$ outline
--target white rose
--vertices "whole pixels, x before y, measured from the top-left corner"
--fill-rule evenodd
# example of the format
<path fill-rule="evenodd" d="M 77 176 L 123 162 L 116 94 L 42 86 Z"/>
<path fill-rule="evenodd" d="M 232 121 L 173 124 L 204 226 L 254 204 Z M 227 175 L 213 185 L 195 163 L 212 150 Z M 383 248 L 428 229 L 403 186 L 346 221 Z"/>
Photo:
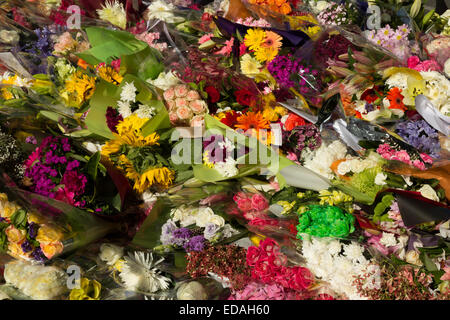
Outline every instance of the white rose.
<path fill-rule="evenodd" d="M 444 223 L 442 223 L 439 227 L 440 236 L 444 238 L 450 238 L 450 220 L 449 220 Z"/>
<path fill-rule="evenodd" d="M 419 266 L 422 266 L 423 264 L 420 259 L 419 257 L 419 253 L 418 252 L 414 250 L 411 250 L 407 252 L 405 258 L 406 262 Z"/>
<path fill-rule="evenodd" d="M 104 243 L 106 244 L 102 244 L 100 248 L 100 252 L 99 256 L 101 260 L 106 262 L 109 265 L 113 265 L 122 257 L 124 253 L 124 249 L 121 247 L 111 244 Z"/>
<path fill-rule="evenodd" d="M 422 196 L 428 199 L 435 201 L 439 201 L 439 197 L 437 195 L 435 191 L 430 185 L 426 184 L 425 184 L 417 191 L 420 192 Z"/>
<path fill-rule="evenodd" d="M 177 299 L 180 300 L 205 300 L 209 297 L 208 296 L 202 284 L 196 281 L 181 284 L 177 291 Z"/>
<path fill-rule="evenodd" d="M 211 208 L 207 207 L 202 207 L 204 208 L 199 208 L 197 213 L 195 216 L 195 221 L 197 226 L 200 227 L 205 227 L 210 221 L 213 218 L 214 214 L 214 213 Z"/>
<path fill-rule="evenodd" d="M 212 215 L 214 216 L 210 217 L 209 223 L 212 223 L 220 227 L 223 227 L 225 225 L 225 221 L 224 218 L 218 215 Z"/>

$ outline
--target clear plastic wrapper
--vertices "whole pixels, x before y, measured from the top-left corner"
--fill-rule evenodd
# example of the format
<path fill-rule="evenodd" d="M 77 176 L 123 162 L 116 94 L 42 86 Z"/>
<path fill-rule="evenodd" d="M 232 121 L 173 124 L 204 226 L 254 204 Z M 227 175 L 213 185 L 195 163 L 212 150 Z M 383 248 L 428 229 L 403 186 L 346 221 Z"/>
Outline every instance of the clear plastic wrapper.
<path fill-rule="evenodd" d="M 6 181 L 2 178 L 4 184 L 2 196 L 2 247 L 11 255 L 17 258 L 35 262 L 43 262 L 81 247 L 104 236 L 110 232 L 116 230 L 116 225 L 102 220 L 89 213 L 58 201 L 18 189 L 7 185 Z"/>

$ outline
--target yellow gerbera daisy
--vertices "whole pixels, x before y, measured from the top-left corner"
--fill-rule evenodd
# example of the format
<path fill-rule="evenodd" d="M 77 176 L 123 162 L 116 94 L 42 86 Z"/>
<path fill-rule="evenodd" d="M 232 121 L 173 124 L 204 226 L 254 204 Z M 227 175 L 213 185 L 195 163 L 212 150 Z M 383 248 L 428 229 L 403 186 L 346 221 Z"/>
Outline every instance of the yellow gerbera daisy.
<path fill-rule="evenodd" d="M 256 59 L 252 58 L 250 54 L 246 54 L 241 57 L 241 70 L 244 75 L 251 77 L 256 75 L 260 73 L 260 69 L 262 66 Z"/>
<path fill-rule="evenodd" d="M 65 84 L 65 90 L 69 93 L 75 94 L 75 98 L 78 105 L 78 108 L 83 103 L 91 98 L 94 92 L 96 77 L 91 77 L 81 71 L 77 71 L 76 73 L 72 74 Z"/>
<path fill-rule="evenodd" d="M 268 48 L 262 47 L 257 50 L 255 50 L 255 57 L 258 61 L 263 62 L 269 62 L 273 60 L 277 55 L 278 54 L 278 50 L 274 48 Z"/>
<path fill-rule="evenodd" d="M 266 32 L 260 29 L 249 29 L 246 34 L 244 38 L 244 44 L 249 48 L 252 50 L 256 50 L 260 48 L 262 44 L 263 44 L 266 37 Z"/>

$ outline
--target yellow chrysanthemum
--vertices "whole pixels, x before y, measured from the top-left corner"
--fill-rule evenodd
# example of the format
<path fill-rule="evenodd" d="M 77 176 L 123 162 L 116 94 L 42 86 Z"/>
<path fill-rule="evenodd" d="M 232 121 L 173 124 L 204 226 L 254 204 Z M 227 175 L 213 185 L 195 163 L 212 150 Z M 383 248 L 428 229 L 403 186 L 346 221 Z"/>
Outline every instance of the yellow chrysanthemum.
<path fill-rule="evenodd" d="M 70 78 L 66 81 L 65 86 L 65 91 L 75 95 L 76 105 L 79 108 L 83 103 L 91 98 L 94 92 L 96 77 L 91 77 L 81 71 L 77 71 L 77 72 L 70 76 Z"/>
<path fill-rule="evenodd" d="M 260 49 L 255 50 L 255 57 L 258 61 L 263 62 L 269 62 L 273 60 L 277 55 L 278 54 L 278 50 L 274 48 L 270 47 L 267 48 L 263 47 L 258 48 Z"/>
<path fill-rule="evenodd" d="M 97 13 L 100 19 L 110 22 L 112 24 L 124 29 L 126 28 L 127 21 L 126 12 L 124 8 L 123 4 L 115 0 L 113 1 L 106 1 L 102 6 L 102 8 L 97 10 Z"/>
<path fill-rule="evenodd" d="M 115 69 L 109 66 L 103 66 L 98 69 L 97 73 L 99 77 L 110 83 L 114 83 L 112 84 L 118 85 L 122 82 L 123 78 Z"/>
<path fill-rule="evenodd" d="M 123 166 L 126 173 L 127 178 L 134 181 L 134 188 L 138 193 L 142 193 L 154 185 L 158 185 L 164 188 L 168 188 L 172 183 L 174 179 L 175 175 L 174 171 L 168 168 L 164 167 L 154 168 L 150 168 L 142 174 L 138 173 L 135 169 L 132 163 L 127 159 L 125 155 L 121 155 L 119 160 Z"/>
<path fill-rule="evenodd" d="M 256 50 L 260 48 L 264 42 L 264 41 L 266 37 L 266 33 L 264 30 L 258 29 L 249 29 L 246 34 L 244 38 L 244 43 L 248 48 L 252 50 Z"/>
<path fill-rule="evenodd" d="M 249 54 L 246 54 L 241 57 L 241 70 L 243 74 L 250 77 L 254 77 L 255 75 L 259 74 L 262 65 Z"/>

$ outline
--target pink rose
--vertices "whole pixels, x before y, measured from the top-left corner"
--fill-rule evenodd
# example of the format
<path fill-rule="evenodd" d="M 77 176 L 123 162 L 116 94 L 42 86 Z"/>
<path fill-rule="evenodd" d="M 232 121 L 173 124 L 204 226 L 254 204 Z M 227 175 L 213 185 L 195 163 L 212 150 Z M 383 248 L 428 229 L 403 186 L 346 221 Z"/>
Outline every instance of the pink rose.
<path fill-rule="evenodd" d="M 244 212 L 246 212 L 250 211 L 252 207 L 252 203 L 250 199 L 246 198 L 242 198 L 244 199 L 235 200 L 237 204 L 239 209 Z"/>
<path fill-rule="evenodd" d="M 184 97 L 187 95 L 188 91 L 189 91 L 187 86 L 185 85 L 177 85 L 175 88 L 175 96 L 179 98 Z"/>
<path fill-rule="evenodd" d="M 423 161 L 426 163 L 432 164 L 433 162 L 433 160 L 428 154 L 422 153 L 420 155 Z"/>
<path fill-rule="evenodd" d="M 254 210 L 261 211 L 267 209 L 269 206 L 268 200 L 263 196 L 259 194 L 254 194 L 251 200 L 252 202 L 252 207 Z"/>
<path fill-rule="evenodd" d="M 177 98 L 176 97 L 175 104 L 177 108 L 182 107 L 187 107 L 188 105 L 188 101 L 186 99 L 182 98 Z"/>
<path fill-rule="evenodd" d="M 425 164 L 422 161 L 418 160 L 414 160 L 412 164 L 414 165 L 412 166 L 414 166 L 421 170 L 426 170 Z"/>
<path fill-rule="evenodd" d="M 192 113 L 191 109 L 187 107 L 179 107 L 176 112 L 177 115 L 179 119 L 184 120 L 186 120 L 192 117 L 193 114 Z"/>
<path fill-rule="evenodd" d="M 174 100 L 169 100 L 171 101 L 167 101 L 167 103 L 169 111 L 174 111 L 175 108 L 176 110 L 176 104 Z"/>
<path fill-rule="evenodd" d="M 262 250 L 266 251 L 268 256 L 278 253 L 280 248 L 278 244 L 272 239 L 268 238 L 267 238 L 261 242 L 260 245 L 261 250 Z"/>
<path fill-rule="evenodd" d="M 258 247 L 252 246 L 250 246 L 247 250 L 246 261 L 247 259 L 247 264 L 250 266 L 254 266 L 257 264 L 261 257 L 261 251 Z"/>
<path fill-rule="evenodd" d="M 187 93 L 187 99 L 190 101 L 192 101 L 200 99 L 200 96 L 198 92 L 194 90 L 192 90 Z"/>
<path fill-rule="evenodd" d="M 172 86 L 171 88 L 167 89 L 163 94 L 164 99 L 167 101 L 173 100 L 175 97 L 175 90 Z"/>
<path fill-rule="evenodd" d="M 204 124 L 204 116 L 202 115 L 197 115 L 193 117 L 190 123 L 190 126 L 193 127 L 202 127 Z"/>
<path fill-rule="evenodd" d="M 293 152 L 288 152 L 287 156 L 286 156 L 289 160 L 293 161 L 297 161 L 298 159 L 297 155 Z"/>
<path fill-rule="evenodd" d="M 206 103 L 202 100 L 200 100 L 190 101 L 189 105 L 195 114 L 197 114 L 204 113 L 206 109 Z"/>
<path fill-rule="evenodd" d="M 175 112 L 170 112 L 169 114 L 169 118 L 171 122 L 172 123 L 176 123 L 178 119 L 177 113 L 174 111 Z"/>

